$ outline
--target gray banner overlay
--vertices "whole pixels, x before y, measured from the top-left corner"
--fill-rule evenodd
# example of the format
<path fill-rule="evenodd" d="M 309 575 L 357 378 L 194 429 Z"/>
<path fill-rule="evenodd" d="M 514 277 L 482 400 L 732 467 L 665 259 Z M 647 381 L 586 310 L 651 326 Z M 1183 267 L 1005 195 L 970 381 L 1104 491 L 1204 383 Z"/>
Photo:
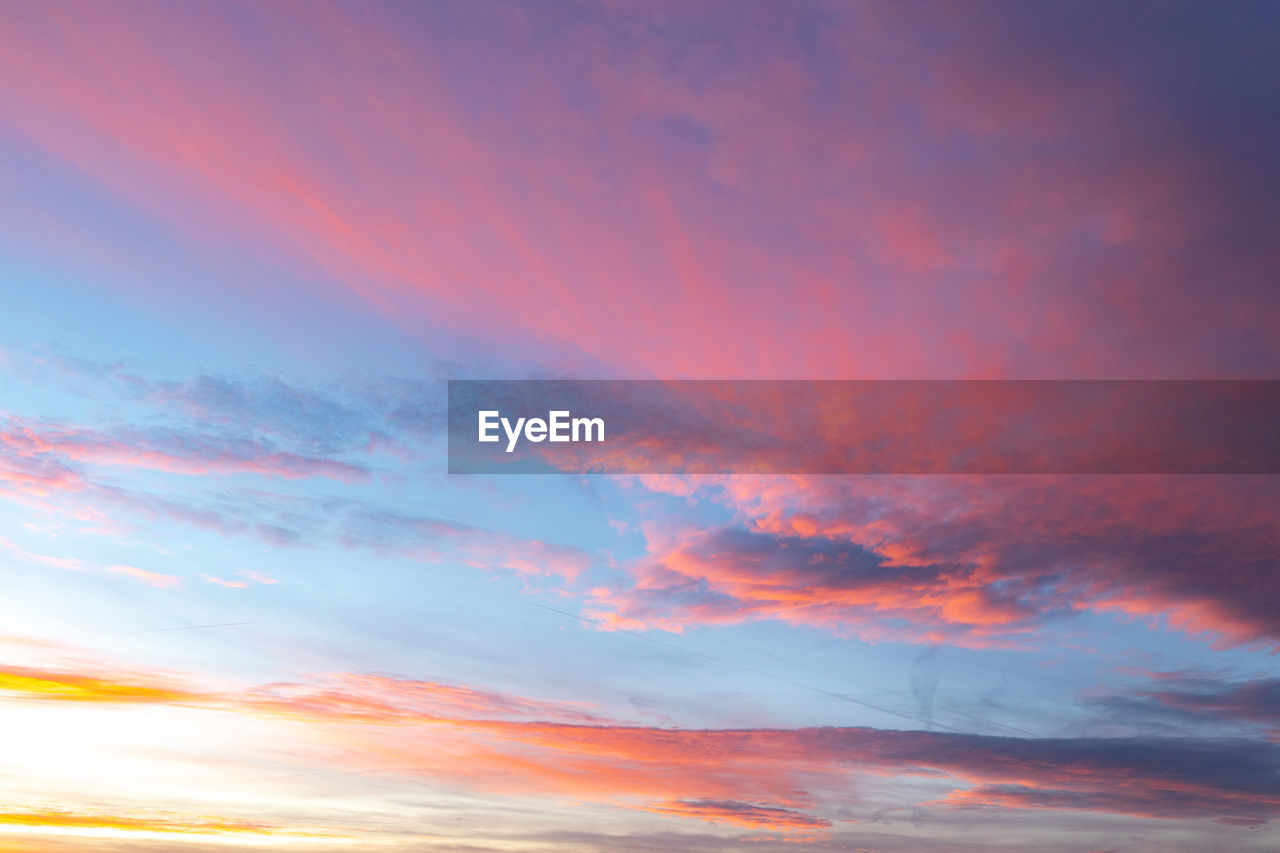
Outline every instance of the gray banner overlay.
<path fill-rule="evenodd" d="M 448 390 L 449 472 L 458 474 L 599 473 L 630 474 L 1273 474 L 1280 473 L 1280 380 L 904 380 L 900 381 L 580 380 L 450 380 Z"/>

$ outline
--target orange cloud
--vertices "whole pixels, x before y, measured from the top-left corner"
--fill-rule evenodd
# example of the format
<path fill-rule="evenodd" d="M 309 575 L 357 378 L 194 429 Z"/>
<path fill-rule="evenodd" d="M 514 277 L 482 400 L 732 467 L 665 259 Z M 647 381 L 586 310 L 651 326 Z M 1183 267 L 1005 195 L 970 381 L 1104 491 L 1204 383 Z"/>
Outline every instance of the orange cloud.
<path fill-rule="evenodd" d="M 0 668 L 0 693 L 8 693 L 24 698 L 58 701 L 120 703 L 177 703 L 205 701 L 208 697 L 172 685 L 111 677 L 106 678 L 82 674 L 15 667 Z"/>
<path fill-rule="evenodd" d="M 62 829 L 66 828 L 109 829 L 187 834 L 246 833 L 268 835 L 277 833 L 280 828 L 258 823 L 211 818 L 205 819 L 189 819 L 176 816 L 136 817 L 100 814 L 91 814 L 62 811 L 24 812 L 18 811 L 0 811 L 0 825 Z"/>
<path fill-rule="evenodd" d="M 170 812 L 148 812 L 123 814 L 61 810 L 23 810 L 11 809 L 0 810 L 0 834 L 18 833 L 64 837 L 69 834 L 120 834 L 132 840 L 171 836 L 170 842 L 231 837 L 243 841 L 260 838 L 262 843 L 268 843 L 266 839 L 326 839 L 334 841 L 349 838 L 340 833 L 308 828 L 280 826 L 252 820 L 186 815 Z"/>

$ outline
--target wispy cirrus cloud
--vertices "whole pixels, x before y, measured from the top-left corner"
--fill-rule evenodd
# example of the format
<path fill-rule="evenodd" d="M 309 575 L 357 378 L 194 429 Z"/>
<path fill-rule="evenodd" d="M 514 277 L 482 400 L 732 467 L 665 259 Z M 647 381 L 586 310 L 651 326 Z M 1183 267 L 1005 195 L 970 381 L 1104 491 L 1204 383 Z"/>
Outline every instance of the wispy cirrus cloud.
<path fill-rule="evenodd" d="M 13 557 L 24 562 L 45 567 L 97 574 L 123 576 L 139 580 L 160 589 L 172 589 L 181 585 L 181 578 L 175 575 L 143 569 L 135 566 L 120 564 L 99 564 L 91 563 L 72 557 L 61 557 L 33 552 L 25 549 L 1 537 L 0 546 Z"/>
<path fill-rule="evenodd" d="M 339 674 L 303 683 L 274 683 L 255 688 L 235 698 L 234 702 L 246 709 L 295 716 L 303 719 L 395 724 L 408 724 L 441 720 L 477 718 L 514 720 L 527 719 L 558 719 L 573 722 L 591 723 L 603 719 L 580 704 L 536 700 L 507 693 L 470 686 L 366 674 Z"/>
<path fill-rule="evenodd" d="M 133 467 L 186 475 L 252 474 L 289 479 L 313 476 L 324 476 L 347 481 L 368 479 L 369 473 L 366 467 L 329 458 L 308 456 L 277 448 L 266 442 L 240 436 L 161 427 L 123 427 L 112 429 L 96 429 L 51 422 L 32 422 L 9 413 L 1 413 L 0 448 L 8 458 L 10 469 L 29 473 L 79 462 L 99 466 Z"/>
<path fill-rule="evenodd" d="M 439 405 L 443 384 L 369 375 L 322 389 L 266 375 L 239 377 L 200 375 L 185 381 L 156 380 L 121 365 L 89 361 L 62 354 L 15 354 L 25 372 L 40 379 L 90 384 L 79 392 L 94 399 L 127 401 L 130 418 L 111 426 L 87 426 L 64 419 L 32 419 L 0 412 L 0 494 L 15 502 L 98 526 L 123 527 L 135 520 L 170 522 L 261 540 L 278 547 L 324 545 L 432 562 L 451 560 L 476 568 L 573 579 L 593 564 L 593 556 L 579 549 L 388 506 L 385 498 L 369 498 L 369 489 L 380 484 L 387 452 L 400 464 L 418 457 L 444 418 Z M 275 581 L 252 572 L 231 578 L 205 572 L 207 583 L 233 587 Z M 345 496 L 317 495 L 302 488 L 318 477 L 353 487 Z M 217 478 L 248 474 L 272 484 L 262 489 L 223 485 Z M 151 472 L 181 475 L 190 480 L 176 488 L 146 477 Z M 141 577 L 141 569 L 113 568 Z"/>

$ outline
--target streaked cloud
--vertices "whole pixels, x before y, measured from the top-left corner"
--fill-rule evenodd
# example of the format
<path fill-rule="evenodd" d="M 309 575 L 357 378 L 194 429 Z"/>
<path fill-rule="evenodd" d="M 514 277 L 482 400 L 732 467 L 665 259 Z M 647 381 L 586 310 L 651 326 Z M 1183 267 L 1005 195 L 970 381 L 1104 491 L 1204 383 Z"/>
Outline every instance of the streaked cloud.
<path fill-rule="evenodd" d="M 291 721 L 320 745 L 339 734 L 346 749 L 330 759 L 313 747 L 295 756 L 300 761 L 339 761 L 331 769 L 355 773 L 377 768 L 407 776 L 446 778 L 477 790 L 631 803 L 657 813 L 773 830 L 805 831 L 832 827 L 828 813 L 849 779 L 918 777 L 945 791 L 941 798 L 918 805 L 964 809 L 976 807 L 1085 811 L 1171 819 L 1215 818 L 1267 822 L 1280 812 L 1280 745 L 1233 738 L 1028 738 L 851 727 L 714 730 L 646 727 L 603 721 L 584 708 L 533 700 L 475 687 L 365 675 L 334 676 L 304 684 L 274 684 L 235 692 L 201 693 L 162 679 L 11 669 L 2 676 L 0 689 L 14 697 L 63 702 L 183 705 Z"/>

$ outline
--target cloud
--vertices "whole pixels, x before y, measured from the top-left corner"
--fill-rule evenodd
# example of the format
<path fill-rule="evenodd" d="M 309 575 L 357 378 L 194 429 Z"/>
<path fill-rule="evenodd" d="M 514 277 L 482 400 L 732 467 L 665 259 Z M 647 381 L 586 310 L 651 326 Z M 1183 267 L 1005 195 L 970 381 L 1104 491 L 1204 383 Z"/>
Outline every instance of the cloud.
<path fill-rule="evenodd" d="M 230 474 L 248 473 L 290 479 L 314 476 L 323 476 L 349 481 L 366 480 L 369 471 L 364 467 L 332 459 L 312 457 L 278 449 L 265 442 L 240 436 L 207 434 L 191 430 L 154 427 L 125 427 L 107 430 L 73 427 L 47 422 L 28 422 L 12 414 L 1 413 L 0 447 L 14 466 L 33 467 L 52 459 L 54 464 L 85 463 L 101 466 L 127 466 L 187 475 Z"/>
<path fill-rule="evenodd" d="M 318 315 L 342 328 L 360 302 L 431 344 L 467 337 L 502 367 L 622 376 L 1275 376 L 1280 365 L 1276 246 L 1275 8 L 1262 2 L 1221 10 L 1192 4 L 1009 4 L 969 7 L 745 3 L 738 5 L 601 6 L 432 4 L 316 8 L 11 4 L 0 9 L 0 92 L 8 192 L 0 206 L 20 266 L 93 283 L 95 293 L 139 316 L 197 317 L 211 339 L 227 340 L 220 324 L 284 335 Z M 1081 610 L 1168 626 L 1230 645 L 1277 643 L 1275 486 L 1254 482 L 805 483 L 740 481 L 727 505 L 735 518 L 710 530 L 653 526 L 647 553 L 592 605 L 619 624 L 672 626 L 770 619 L 868 637 L 972 645 L 1037 644 Z M 330 681 L 178 699 L 253 714 L 315 733 L 328 769 L 391 767 L 479 790 L 682 810 L 692 819 L 835 820 L 830 807 L 853 800 L 848 777 L 867 775 L 877 791 L 904 777 L 944 790 L 942 807 L 1217 819 L 1216 834 L 1274 817 L 1276 752 L 1256 739 L 1002 739 L 860 729 L 676 730 L 568 721 L 530 704 L 423 683 Z M 243 473 L 302 488 L 314 477 L 356 485 L 376 479 L 375 454 L 432 420 L 410 387 L 330 394 L 271 379 L 207 374 L 169 382 L 119 369 L 110 380 L 149 416 L 123 425 L 20 418 L 5 424 L 0 486 L 12 500 L 79 513 L 172 520 L 284 546 L 314 542 L 538 575 L 581 578 L 592 557 L 574 549 L 413 512 L 397 500 L 351 501 L 225 489 L 214 481 Z M 122 711 L 166 701 L 166 679 L 29 669 L 9 672 L 18 702 L 73 695 Z M 1265 693 L 1208 685 L 1171 685 L 1142 700 L 1179 713 L 1265 717 Z M 156 470 L 181 476 L 181 490 L 157 494 L 140 481 Z M 175 249 L 171 276 L 157 248 L 137 227 Z"/>
<path fill-rule="evenodd" d="M 235 702 L 247 710 L 277 713 L 307 719 L 378 723 L 408 723 L 477 717 L 491 719 L 559 719 L 582 722 L 600 720 L 597 715 L 574 703 L 552 703 L 474 687 L 375 675 L 341 674 L 306 683 L 277 683 L 265 685 L 242 694 Z"/>
<path fill-rule="evenodd" d="M 1280 638 L 1280 606 L 1274 586 L 1263 581 L 1275 567 L 1280 541 L 1272 516 L 1280 500 L 1275 477 L 1103 477 L 871 478 L 793 477 L 701 479 L 702 495 L 734 508 L 735 524 L 696 530 L 677 523 L 649 525 L 649 556 L 628 566 L 631 583 L 596 589 L 588 614 L 608 621 L 680 631 L 683 626 L 773 619 L 877 639 L 984 646 L 1020 645 L 1082 610 L 1116 614 L 1207 637 L 1221 645 L 1275 644 Z M 687 485 L 679 479 L 648 478 L 650 488 L 681 493 Z"/>
<path fill-rule="evenodd" d="M 208 583 L 229 588 L 240 589 L 245 588 L 249 585 L 245 582 L 228 580 L 215 576 L 206 574 L 202 574 L 201 579 Z"/>
<path fill-rule="evenodd" d="M 1270 285 L 1277 206 L 1269 187 L 1278 135 L 1267 75 L 1275 13 L 1261 3 L 1224 17 L 1190 6 L 1155 11 L 1146 3 L 1048 10 L 1004 2 L 975 15 L 874 3 L 847 7 L 753 5 L 731 21 L 716 8 L 607 8 L 567 23 L 557 10 L 391 9 L 373 18 L 335 7 L 301 20 L 281 9 L 254 10 L 255 42 L 225 9 L 179 9 L 141 17 L 102 11 L 25 10 L 5 16 L 6 60 L 6 124 L 36 148 L 197 245 L 262 252 L 323 300 L 333 280 L 405 329 L 442 328 L 508 349 L 536 349 L 548 364 L 609 365 L 614 375 L 758 377 L 980 375 L 1274 375 L 1279 355 L 1270 332 L 1280 309 Z M 100 237 L 60 223 L 31 245 L 93 245 Z M 289 74 L 249 60 L 264 43 L 288 58 Z M 167 51 L 195 30 L 201 49 Z M 1203 281 L 1216 281 L 1218 298 L 1203 299 Z"/>
<path fill-rule="evenodd" d="M 77 558 L 69 557 L 59 557 L 31 552 L 1 537 L 0 547 L 16 558 L 26 562 L 47 567 L 97 574 L 116 575 L 131 577 L 160 589 L 172 589 L 181 586 L 181 578 L 174 575 L 142 569 L 134 566 L 119 564 L 99 565 L 85 562 Z"/>
<path fill-rule="evenodd" d="M 1212 817 L 1260 823 L 1280 815 L 1280 744 L 1248 738 L 1144 737 L 1017 738 L 949 732 L 901 731 L 854 727 L 696 729 L 637 726 L 609 721 L 580 706 L 536 700 L 482 688 L 376 675 L 340 674 L 302 683 L 281 683 L 240 690 L 196 691 L 160 674 L 83 672 L 8 668 L 0 679 L 0 690 L 18 699 L 61 702 L 178 705 L 276 720 L 315 745 L 306 758 L 345 772 L 384 772 L 444 779 L 471 790 L 592 800 L 704 820 L 772 830 L 809 831 L 831 826 L 830 810 L 845 800 L 850 781 L 919 778 L 945 793 L 931 805 L 963 810 L 973 807 L 1103 813 L 1174 820 Z M 339 754 L 323 747 L 336 738 L 344 747 Z"/>
<path fill-rule="evenodd" d="M 1186 673 L 1154 673 L 1155 683 L 1149 683 L 1127 693 L 1091 697 L 1087 703 L 1092 707 L 1109 711 L 1117 718 L 1148 726 L 1158 724 L 1194 729 L 1225 726 L 1240 731 L 1270 731 L 1273 736 L 1280 733 L 1280 680 L 1267 678 L 1236 680 Z"/>
<path fill-rule="evenodd" d="M 27 356 L 26 369 L 43 378 L 41 370 L 92 383 L 93 393 L 103 396 L 110 387 L 142 407 L 131 411 L 132 423 L 100 428 L 0 413 L 0 494 L 18 503 L 102 527 L 121 528 L 130 516 L 192 525 L 225 534 L 255 537 L 279 548 L 318 543 L 432 562 L 451 560 L 479 569 L 573 579 L 591 565 L 593 557 L 579 549 L 458 522 L 391 509 L 360 496 L 335 497 L 227 487 L 213 478 L 250 473 L 283 487 L 288 482 L 326 476 L 353 486 L 382 486 L 386 480 L 373 478 L 377 454 L 391 451 L 401 463 L 414 455 L 443 416 L 434 400 L 444 390 L 438 383 L 366 376 L 323 392 L 263 375 L 237 379 L 204 375 L 182 382 L 154 380 L 120 366 L 63 356 Z M 178 578 L 119 564 L 94 570 L 131 575 L 161 587 L 178 585 Z M 242 573 L 243 581 L 204 575 L 206 582 L 232 587 L 277 581 L 257 573 Z M 153 471 L 184 475 L 192 482 L 173 486 L 146 476 Z"/>
<path fill-rule="evenodd" d="M 125 575 L 139 579 L 155 587 L 162 589 L 172 589 L 181 585 L 181 579 L 176 576 L 142 569 L 128 565 L 113 564 L 104 567 L 105 572 Z"/>
<path fill-rule="evenodd" d="M 89 675 L 68 672 L 19 667 L 5 667 L 0 673 L 0 692 L 27 698 L 49 701 L 138 704 L 175 703 L 202 700 L 202 695 L 172 684 L 136 677 L 129 674 Z"/>
<path fill-rule="evenodd" d="M 1273 726 L 1280 726 L 1280 679 L 1256 679 L 1250 681 L 1230 683 L 1194 682 L 1186 684 L 1183 690 L 1160 690 L 1143 692 L 1142 696 L 1165 707 L 1198 716 L 1243 720 Z"/>
<path fill-rule="evenodd" d="M 214 837 L 223 836 L 265 836 L 295 838 L 342 838 L 339 834 L 286 828 L 256 821 L 214 818 L 210 817 L 194 818 L 170 813 L 154 812 L 144 816 L 81 812 L 66 810 L 25 811 L 17 809 L 2 809 L 0 813 L 0 829 L 28 828 L 46 831 L 93 830 L 125 833 L 128 837 L 163 835 Z"/>
<path fill-rule="evenodd" d="M 500 530 L 479 527 L 447 520 L 352 504 L 329 531 L 329 535 L 343 547 L 368 549 L 379 553 L 433 562 L 454 560 L 477 569 L 512 571 L 523 575 L 557 577 L 573 580 L 593 563 L 593 556 L 579 548 L 515 536 Z"/>
<path fill-rule="evenodd" d="M 137 704 L 179 704 L 322 721 L 405 724 L 446 720 L 552 719 L 588 723 L 602 719 L 581 704 L 538 701 L 498 691 L 467 686 L 378 675 L 346 673 L 327 676 L 304 683 L 272 683 L 237 692 L 214 689 L 198 690 L 185 686 L 166 673 L 96 670 L 91 674 L 65 668 L 8 666 L 0 670 L 0 692 L 31 699 L 73 702 Z"/>
<path fill-rule="evenodd" d="M 653 813 L 683 817 L 694 817 L 713 822 L 722 822 L 752 828 L 786 830 L 826 829 L 832 826 L 830 821 L 812 817 L 796 810 L 745 802 L 705 800 L 677 800 L 645 809 Z"/>
<path fill-rule="evenodd" d="M 655 627 L 677 628 L 685 624 L 736 623 L 752 619 L 771 619 L 838 629 L 855 629 L 863 622 L 872 627 L 878 618 L 900 620 L 919 626 L 922 636 L 935 631 L 939 642 L 949 634 L 1016 634 L 1040 615 L 1040 611 L 1015 596 L 990 586 L 969 567 L 961 565 L 895 565 L 875 552 L 847 541 L 774 535 L 738 528 L 715 529 L 679 542 L 656 559 L 636 567 L 635 586 L 606 597 L 624 617 Z"/>

